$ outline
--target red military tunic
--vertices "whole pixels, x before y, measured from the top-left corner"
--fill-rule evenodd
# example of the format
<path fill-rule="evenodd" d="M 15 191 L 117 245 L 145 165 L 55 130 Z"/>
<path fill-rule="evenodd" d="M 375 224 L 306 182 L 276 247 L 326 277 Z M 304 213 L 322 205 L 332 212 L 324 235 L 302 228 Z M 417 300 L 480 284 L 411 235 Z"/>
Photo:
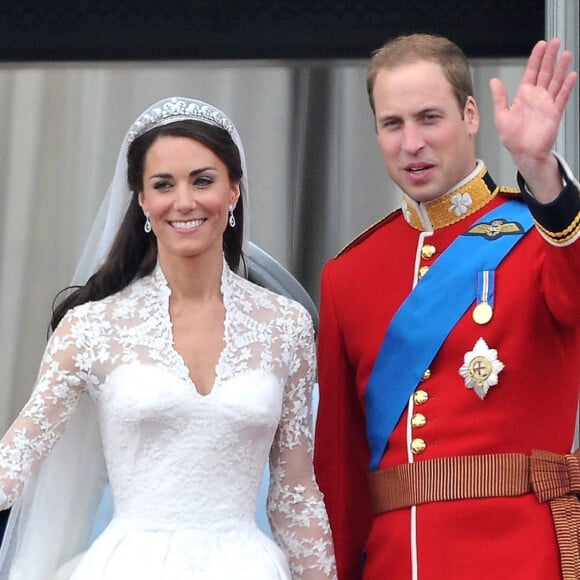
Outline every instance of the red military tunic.
<path fill-rule="evenodd" d="M 324 493 L 334 539 L 340 580 L 409 580 L 489 580 L 506 579 L 547 580 L 561 577 L 558 547 L 549 505 L 539 503 L 535 495 L 435 502 L 372 516 L 368 488 L 369 451 L 366 439 L 364 397 L 369 376 L 390 320 L 425 271 L 454 239 L 492 208 L 500 205 L 515 192 L 497 191 L 481 163 L 467 181 L 441 199 L 420 206 L 406 197 L 402 208 L 372 227 L 325 266 L 322 277 L 318 356 L 320 396 L 316 434 L 315 463 L 319 485 Z M 475 324 L 471 306 L 449 334 L 411 398 L 389 440 L 379 469 L 434 458 L 502 453 L 528 453 L 537 448 L 563 454 L 570 452 L 575 429 L 580 373 L 580 205 L 577 184 L 571 176 L 559 198 L 547 208 L 528 199 L 536 223 L 496 269 L 493 317 L 486 325 Z M 465 354 L 472 350 L 481 337 L 504 365 L 496 383 L 482 400 L 459 373 Z"/>

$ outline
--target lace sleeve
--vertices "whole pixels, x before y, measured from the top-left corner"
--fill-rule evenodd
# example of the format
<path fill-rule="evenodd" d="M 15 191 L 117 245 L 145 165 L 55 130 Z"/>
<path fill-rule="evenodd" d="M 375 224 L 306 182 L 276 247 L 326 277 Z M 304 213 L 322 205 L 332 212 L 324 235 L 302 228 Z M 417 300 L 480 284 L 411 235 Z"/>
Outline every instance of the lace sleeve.
<path fill-rule="evenodd" d="M 312 427 L 312 392 L 316 371 L 314 337 L 311 319 L 305 312 L 300 311 L 296 335 L 293 339 L 294 352 L 289 354 L 290 373 L 285 389 L 281 419 L 270 455 L 270 482 L 267 505 L 268 518 L 275 538 L 288 557 L 293 577 L 307 580 L 336 578 L 336 572 L 332 538 L 322 495 L 315 480 L 312 461 L 313 440 Z"/>
<path fill-rule="evenodd" d="M 45 350 L 35 387 L 30 398 L 14 422 L 0 442 L 0 509 L 5 509 L 12 505 L 21 493 L 34 468 L 44 456 L 48 454 L 64 430 L 71 414 L 77 405 L 85 383 L 82 370 L 83 358 L 80 353 L 82 339 L 73 333 L 68 315 L 63 320 L 50 339 Z"/>

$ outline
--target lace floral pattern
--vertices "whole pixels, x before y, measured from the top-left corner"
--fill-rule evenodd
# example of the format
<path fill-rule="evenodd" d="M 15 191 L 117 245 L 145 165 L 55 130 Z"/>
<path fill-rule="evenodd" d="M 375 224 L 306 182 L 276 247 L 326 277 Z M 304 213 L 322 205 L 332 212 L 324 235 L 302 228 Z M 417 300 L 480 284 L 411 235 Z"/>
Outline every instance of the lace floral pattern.
<path fill-rule="evenodd" d="M 199 395 L 180 354 L 174 349 L 169 307 L 170 291 L 160 268 L 114 296 L 70 310 L 48 342 L 33 395 L 0 444 L 0 508 L 7 508 L 21 493 L 34 468 L 51 449 L 65 429 L 83 393 L 88 393 L 96 405 L 109 477 L 115 500 L 115 518 L 135 526 L 191 533 L 192 528 L 232 533 L 253 523 L 257 493 L 265 464 L 269 455 L 271 477 L 267 511 L 274 535 L 288 561 L 293 578 L 332 578 L 336 576 L 331 536 L 323 501 L 315 481 L 311 463 L 312 443 L 310 404 L 316 369 L 312 321 L 304 309 L 297 303 L 255 286 L 224 267 L 221 286 L 225 305 L 225 347 L 216 366 L 216 380 L 209 395 Z"/>

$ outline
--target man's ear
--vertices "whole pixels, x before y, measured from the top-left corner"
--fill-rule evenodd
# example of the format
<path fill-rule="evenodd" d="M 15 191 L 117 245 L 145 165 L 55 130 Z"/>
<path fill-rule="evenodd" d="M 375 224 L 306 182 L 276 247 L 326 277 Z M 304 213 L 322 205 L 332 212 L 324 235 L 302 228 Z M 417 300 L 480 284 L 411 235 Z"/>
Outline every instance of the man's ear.
<path fill-rule="evenodd" d="M 468 126 L 468 130 L 470 135 L 475 135 L 479 129 L 480 117 L 479 111 L 476 100 L 473 96 L 468 96 L 465 103 L 464 110 L 464 119 Z"/>

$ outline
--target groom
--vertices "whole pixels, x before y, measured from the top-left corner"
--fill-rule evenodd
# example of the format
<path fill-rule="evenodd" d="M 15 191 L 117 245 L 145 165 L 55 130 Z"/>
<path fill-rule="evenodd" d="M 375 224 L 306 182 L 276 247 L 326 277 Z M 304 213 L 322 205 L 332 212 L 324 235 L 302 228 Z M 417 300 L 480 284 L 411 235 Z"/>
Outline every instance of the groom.
<path fill-rule="evenodd" d="M 379 144 L 389 174 L 404 192 L 402 209 L 381 220 L 326 264 L 322 275 L 318 351 L 320 398 L 316 436 L 315 461 L 318 482 L 324 494 L 334 540 L 339 580 L 381 579 L 465 580 L 580 578 L 580 505 L 575 495 L 580 489 L 580 464 L 569 452 L 575 430 L 580 374 L 580 186 L 565 165 L 552 154 L 560 121 L 578 73 L 567 71 L 572 53 L 559 51 L 560 41 L 540 42 L 533 48 L 522 81 L 510 104 L 502 81 L 491 80 L 497 132 L 519 171 L 519 190 L 498 187 L 475 151 L 479 114 L 465 54 L 447 38 L 412 34 L 392 40 L 374 55 L 369 69 L 368 90 Z"/>

